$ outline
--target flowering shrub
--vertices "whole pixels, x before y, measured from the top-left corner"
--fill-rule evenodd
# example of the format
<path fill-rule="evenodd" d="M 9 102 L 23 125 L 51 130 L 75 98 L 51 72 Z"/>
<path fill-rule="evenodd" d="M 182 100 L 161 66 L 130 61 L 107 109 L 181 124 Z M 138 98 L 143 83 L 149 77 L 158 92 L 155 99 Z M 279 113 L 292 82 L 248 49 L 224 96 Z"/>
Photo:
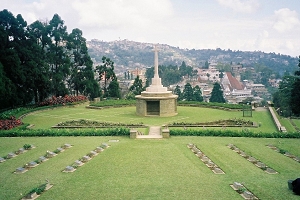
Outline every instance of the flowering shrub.
<path fill-rule="evenodd" d="M 17 119 L 13 116 L 12 115 L 9 119 L 1 120 L 0 121 L 0 130 L 8 130 L 16 127 L 21 125 L 22 123 L 20 119 Z"/>
<path fill-rule="evenodd" d="M 50 98 L 40 103 L 39 106 L 43 106 L 56 105 L 63 104 L 61 105 L 65 104 L 77 102 L 82 102 L 87 100 L 87 97 L 82 95 L 76 96 L 72 96 L 66 95 L 63 97 L 57 97 L 53 96 Z"/>

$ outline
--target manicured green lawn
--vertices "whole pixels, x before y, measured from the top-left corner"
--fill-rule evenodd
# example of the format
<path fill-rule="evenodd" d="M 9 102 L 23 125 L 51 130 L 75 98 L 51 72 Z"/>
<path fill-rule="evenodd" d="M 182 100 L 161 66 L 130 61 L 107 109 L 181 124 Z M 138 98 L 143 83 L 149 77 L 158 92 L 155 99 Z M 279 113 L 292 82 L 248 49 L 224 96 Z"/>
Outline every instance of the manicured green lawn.
<path fill-rule="evenodd" d="M 39 138 L 0 138 L 0 157 L 16 150 L 27 143 L 34 144 L 36 148 L 0 164 L 0 174 L 1 182 L 0 189 L 1 199 L 20 199 L 22 195 L 28 192 L 33 188 L 43 183 L 48 179 L 54 186 L 39 197 L 41 199 L 154 199 L 243 199 L 228 186 L 235 181 L 242 183 L 260 199 L 300 199 L 287 188 L 287 180 L 299 177 L 300 164 L 289 158 L 266 147 L 267 144 L 273 144 L 298 156 L 300 151 L 300 139 L 281 139 L 206 137 L 173 137 L 169 139 L 153 140 L 146 140 L 130 139 L 126 137 L 41 137 Z M 14 170 L 28 162 L 35 160 L 40 156 L 44 155 L 47 150 L 53 150 L 67 142 L 74 146 L 23 174 L 12 174 Z M 104 142 L 112 146 L 72 173 L 66 173 L 60 172 L 66 167 Z M 227 174 L 221 175 L 213 174 L 187 147 L 187 143 L 194 143 Z M 227 147 L 230 142 L 279 172 L 278 174 L 267 174 Z M 119 142 L 107 142 L 111 139 L 119 139 Z"/>
<path fill-rule="evenodd" d="M 295 123 L 298 128 L 300 128 L 300 119 L 292 119 L 294 123 Z"/>
<path fill-rule="evenodd" d="M 251 128 L 252 131 L 259 132 L 273 132 L 277 131 L 272 120 L 271 116 L 267 110 L 263 111 L 257 111 L 253 112 L 253 117 L 242 117 L 242 111 L 227 111 L 215 109 L 196 107 L 186 107 L 178 106 L 178 115 L 170 117 L 140 117 L 135 114 L 135 107 L 131 107 L 113 108 L 100 110 L 96 109 L 89 109 L 85 108 L 85 105 L 80 105 L 75 107 L 65 107 L 33 113 L 27 116 L 23 120 L 24 123 L 35 124 L 34 129 L 42 129 L 49 128 L 61 122 L 72 120 L 84 119 L 96 121 L 106 122 L 137 123 L 141 123 L 148 125 L 160 125 L 170 124 L 174 122 L 207 122 L 225 119 L 242 118 L 245 120 L 249 120 L 261 125 L 259 128 Z M 243 128 L 234 128 L 234 130 L 240 130 Z"/>

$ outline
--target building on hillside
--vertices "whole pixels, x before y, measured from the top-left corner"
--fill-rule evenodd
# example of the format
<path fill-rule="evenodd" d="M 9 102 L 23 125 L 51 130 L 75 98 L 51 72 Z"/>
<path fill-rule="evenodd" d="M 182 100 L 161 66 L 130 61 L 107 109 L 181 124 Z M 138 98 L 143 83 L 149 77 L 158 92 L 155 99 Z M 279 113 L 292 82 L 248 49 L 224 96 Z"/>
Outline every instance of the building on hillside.
<path fill-rule="evenodd" d="M 215 65 L 210 65 L 208 69 L 198 69 L 198 81 L 201 82 L 205 82 L 209 81 L 216 82 L 220 82 L 219 73 L 220 75 L 220 73 L 218 69 L 216 69 Z"/>
<path fill-rule="evenodd" d="M 266 85 L 260 84 L 256 84 L 252 83 L 254 84 L 249 84 L 245 85 L 247 86 L 247 88 L 251 89 L 253 95 L 256 96 L 262 97 L 264 96 L 268 98 L 271 97 L 271 94 L 270 94 L 265 86 Z"/>
<path fill-rule="evenodd" d="M 237 103 L 241 102 L 247 98 L 252 97 L 251 90 L 246 88 L 245 86 L 234 77 L 232 75 L 230 72 L 226 72 L 224 75 L 224 76 L 221 83 L 223 89 L 223 93 L 226 100 L 230 103 Z"/>

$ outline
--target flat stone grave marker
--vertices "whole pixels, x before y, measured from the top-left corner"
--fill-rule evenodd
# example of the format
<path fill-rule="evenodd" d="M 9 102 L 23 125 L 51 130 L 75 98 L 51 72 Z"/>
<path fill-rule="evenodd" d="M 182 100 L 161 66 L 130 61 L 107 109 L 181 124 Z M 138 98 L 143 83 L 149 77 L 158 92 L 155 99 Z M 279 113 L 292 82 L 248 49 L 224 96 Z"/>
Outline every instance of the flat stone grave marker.
<path fill-rule="evenodd" d="M 190 149 L 192 149 L 195 145 L 191 143 L 190 143 L 186 146 Z"/>
<path fill-rule="evenodd" d="M 90 153 L 90 157 L 93 157 L 99 154 L 94 151 L 90 151 L 89 155 Z"/>
<path fill-rule="evenodd" d="M 63 152 L 64 150 L 64 149 L 60 147 L 56 149 L 58 150 L 56 151 Z"/>
<path fill-rule="evenodd" d="M 284 155 L 290 158 L 295 158 L 296 156 L 288 152 L 284 152 L 286 153 Z"/>
<path fill-rule="evenodd" d="M 102 147 L 98 147 L 94 150 L 97 152 L 98 152 L 98 153 L 103 151 L 104 149 Z"/>
<path fill-rule="evenodd" d="M 28 163 L 27 166 L 31 168 L 36 167 L 38 164 L 36 162 L 32 161 Z"/>
<path fill-rule="evenodd" d="M 20 173 L 18 174 L 22 173 L 25 173 L 27 170 L 28 172 L 28 170 L 22 167 L 20 167 L 16 169 L 15 173 Z"/>
<path fill-rule="evenodd" d="M 240 154 L 241 156 L 245 158 L 249 157 L 245 152 L 241 151 Z"/>
<path fill-rule="evenodd" d="M 210 159 L 208 157 L 204 156 L 200 159 L 205 163 L 207 163 Z"/>
<path fill-rule="evenodd" d="M 205 155 L 201 152 L 198 152 L 196 155 L 197 157 L 201 158 Z"/>
<path fill-rule="evenodd" d="M 64 143 L 63 148 L 68 148 L 73 147 L 69 144 L 65 144 Z"/>
<path fill-rule="evenodd" d="M 23 148 L 19 148 L 21 149 L 18 149 L 17 154 L 21 154 L 27 151 Z"/>
<path fill-rule="evenodd" d="M 246 199 L 254 199 L 254 195 L 250 192 L 248 191 L 244 191 L 242 194 L 242 196 Z"/>
<path fill-rule="evenodd" d="M 82 162 L 88 162 L 91 158 L 88 156 L 83 156 L 82 158 Z"/>
<path fill-rule="evenodd" d="M 1 163 L 6 161 L 4 158 L 0 157 L 0 163 Z"/>
<path fill-rule="evenodd" d="M 71 166 L 67 166 L 63 172 L 74 172 L 76 169 L 75 168 Z"/>
<path fill-rule="evenodd" d="M 250 161 L 250 162 L 255 164 L 256 162 L 257 164 L 257 161 L 254 157 L 250 157 L 246 160 Z"/>
<path fill-rule="evenodd" d="M 267 167 L 265 171 L 270 174 L 276 174 L 279 173 L 274 170 L 274 169 Z"/>
<path fill-rule="evenodd" d="M 101 146 L 103 148 L 108 148 L 110 146 L 106 143 L 102 143 Z"/>
<path fill-rule="evenodd" d="M 47 155 L 46 156 L 47 158 L 51 158 L 57 155 L 58 154 L 56 154 L 53 152 L 47 151 Z"/>
<path fill-rule="evenodd" d="M 266 168 L 266 164 L 265 164 L 262 162 L 257 162 L 256 165 L 257 167 L 262 168 Z"/>
<path fill-rule="evenodd" d="M 237 182 L 234 182 L 233 185 L 234 189 L 238 190 L 244 188 L 244 187 L 241 183 Z"/>
<path fill-rule="evenodd" d="M 211 168 L 215 167 L 215 163 L 214 163 L 210 160 L 206 163 L 207 167 Z"/>
<path fill-rule="evenodd" d="M 78 166 L 78 167 L 83 165 L 84 163 L 78 160 L 77 159 L 74 163 L 74 165 Z"/>
<path fill-rule="evenodd" d="M 17 155 L 11 152 L 9 153 L 8 153 L 7 157 L 8 159 L 12 158 L 16 156 Z"/>
<path fill-rule="evenodd" d="M 212 171 L 216 174 L 225 174 L 224 171 L 217 167 L 215 167 Z"/>
<path fill-rule="evenodd" d="M 294 160 L 298 162 L 300 162 L 300 157 L 295 157 Z"/>
<path fill-rule="evenodd" d="M 31 199 L 36 199 L 39 195 L 38 196 L 36 192 L 31 193 L 27 194 L 23 199 L 22 197 L 22 200 Z"/>
<path fill-rule="evenodd" d="M 42 156 L 41 155 L 38 159 L 39 162 L 44 162 L 48 160 L 46 157 Z"/>

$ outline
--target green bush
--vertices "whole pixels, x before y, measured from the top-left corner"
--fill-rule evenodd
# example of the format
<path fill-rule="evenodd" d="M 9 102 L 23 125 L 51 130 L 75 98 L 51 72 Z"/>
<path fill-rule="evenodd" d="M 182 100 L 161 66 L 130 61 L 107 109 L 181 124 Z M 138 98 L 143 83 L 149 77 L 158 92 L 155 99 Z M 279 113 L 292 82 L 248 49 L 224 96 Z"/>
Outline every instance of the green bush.
<path fill-rule="evenodd" d="M 135 105 L 136 103 L 136 101 L 134 100 L 125 100 L 121 99 L 123 100 L 106 100 L 94 103 L 91 103 L 90 106 L 100 107 L 113 106 L 120 106 L 131 105 Z"/>
<path fill-rule="evenodd" d="M 0 131 L 0 137 L 48 137 L 69 136 L 121 136 L 130 135 L 130 132 L 128 128 L 112 128 L 110 129 L 87 129 L 89 130 L 83 129 L 70 130 L 68 129 L 50 129 L 30 130 L 26 130 L 16 129 L 4 131 Z"/>

